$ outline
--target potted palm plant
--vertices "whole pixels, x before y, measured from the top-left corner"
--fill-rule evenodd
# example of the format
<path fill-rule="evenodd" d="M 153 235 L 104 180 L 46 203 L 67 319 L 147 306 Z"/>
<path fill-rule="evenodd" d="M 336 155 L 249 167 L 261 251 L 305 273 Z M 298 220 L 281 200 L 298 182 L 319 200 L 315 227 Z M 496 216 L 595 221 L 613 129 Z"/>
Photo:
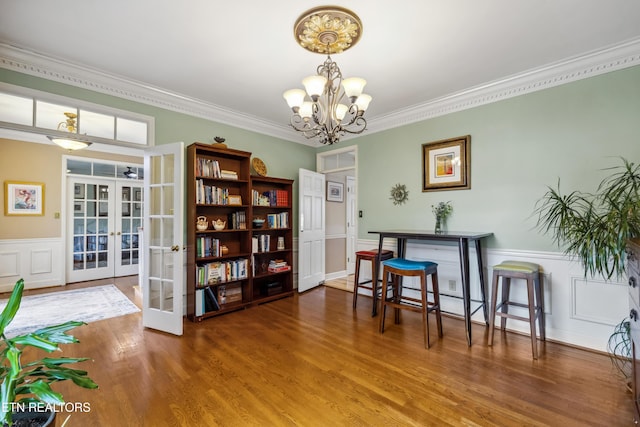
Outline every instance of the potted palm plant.
<path fill-rule="evenodd" d="M 583 265 L 585 276 L 598 274 L 608 279 L 622 277 L 626 271 L 626 250 L 629 239 L 640 237 L 640 166 L 621 158 L 622 165 L 604 169 L 612 173 L 601 181 L 595 193 L 587 193 L 575 191 L 565 195 L 561 193 L 559 180 L 557 189 L 550 188 L 536 204 L 538 219 L 537 225 L 543 232 L 551 234 L 555 242 L 564 249 L 565 254 L 577 256 Z M 608 346 L 613 363 L 627 379 L 629 375 L 630 358 L 629 319 L 625 319 L 617 325 L 609 339 Z"/>
<path fill-rule="evenodd" d="M 28 347 L 50 353 L 59 349 L 60 344 L 78 343 L 78 339 L 65 333 L 85 322 L 71 321 L 58 325 L 43 328 L 31 333 L 10 337 L 5 334 L 7 326 L 11 323 L 19 309 L 24 288 L 24 282 L 21 278 L 16 284 L 9 299 L 0 316 L 0 421 L 3 425 L 23 426 L 52 425 L 55 417 L 55 408 L 65 403 L 62 395 L 52 390 L 51 383 L 68 380 L 83 388 L 94 389 L 98 387 L 85 371 L 64 366 L 86 361 L 88 358 L 56 358 L 46 357 L 31 361 L 22 360 L 23 353 Z M 29 420 L 23 419 L 31 417 L 42 419 L 38 425 Z M 29 355 L 35 354 L 30 350 Z"/>

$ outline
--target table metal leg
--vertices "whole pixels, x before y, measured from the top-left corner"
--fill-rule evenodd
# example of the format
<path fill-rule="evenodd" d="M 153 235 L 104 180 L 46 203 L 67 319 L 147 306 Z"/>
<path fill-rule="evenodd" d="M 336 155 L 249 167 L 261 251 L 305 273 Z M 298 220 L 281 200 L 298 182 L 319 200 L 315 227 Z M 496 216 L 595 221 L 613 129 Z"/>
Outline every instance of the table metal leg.
<path fill-rule="evenodd" d="M 480 287 L 482 295 L 482 301 L 483 311 L 485 322 L 487 326 L 489 325 L 488 316 L 488 312 L 486 300 L 487 293 L 486 292 L 486 279 L 484 269 L 483 257 L 482 254 L 481 243 L 479 239 L 475 239 L 475 247 L 476 251 L 478 268 L 479 272 Z"/>
<path fill-rule="evenodd" d="M 470 285 L 469 262 L 469 254 L 468 239 L 460 239 L 458 242 L 460 257 L 460 262 L 462 282 L 464 312 L 464 316 L 468 346 L 471 346 L 472 341 L 471 328 L 470 298 Z"/>

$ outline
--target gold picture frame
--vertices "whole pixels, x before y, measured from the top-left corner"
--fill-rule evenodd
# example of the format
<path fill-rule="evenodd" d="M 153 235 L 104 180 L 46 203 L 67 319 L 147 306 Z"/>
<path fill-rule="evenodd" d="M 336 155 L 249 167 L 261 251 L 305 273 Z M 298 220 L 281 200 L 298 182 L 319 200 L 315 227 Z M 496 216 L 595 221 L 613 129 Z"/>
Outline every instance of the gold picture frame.
<path fill-rule="evenodd" d="M 450 190 L 470 189 L 470 135 L 463 136 L 422 144 L 422 155 L 423 177 L 422 192 Z"/>
<path fill-rule="evenodd" d="M 4 196 L 5 216 L 44 216 L 45 184 L 36 182 L 12 181 L 4 181 Z"/>

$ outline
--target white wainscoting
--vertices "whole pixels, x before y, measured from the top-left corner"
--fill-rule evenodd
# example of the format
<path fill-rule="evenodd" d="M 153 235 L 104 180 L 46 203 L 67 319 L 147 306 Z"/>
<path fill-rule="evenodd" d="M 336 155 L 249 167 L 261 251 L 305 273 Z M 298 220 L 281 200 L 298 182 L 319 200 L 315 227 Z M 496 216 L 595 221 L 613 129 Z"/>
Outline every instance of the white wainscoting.
<path fill-rule="evenodd" d="M 546 318 L 546 335 L 548 339 L 600 351 L 606 351 L 607 340 L 615 325 L 628 315 L 628 285 L 622 281 L 610 281 L 600 278 L 585 278 L 580 264 L 565 257 L 562 253 L 482 248 L 487 280 L 487 304 L 490 300 L 491 282 L 493 272 L 491 267 L 507 259 L 533 262 L 542 266 L 544 273 L 545 312 Z M 407 255 L 408 259 L 428 260 L 438 263 L 438 278 L 441 293 L 462 296 L 459 257 L 457 245 L 445 246 L 412 241 L 407 244 Z M 480 299 L 480 290 L 475 250 L 472 244 L 470 249 L 471 299 Z M 459 315 L 463 312 L 462 301 L 454 298 L 441 297 L 442 309 Z M 525 286 L 519 286 L 520 282 L 512 280 L 512 300 L 527 302 Z M 509 319 L 506 328 L 528 334 L 529 328 L 527 323 Z M 358 240 L 358 250 L 377 248 L 378 240 Z M 363 262 L 360 270 L 361 280 L 371 279 L 370 263 Z M 473 315 L 474 322 L 485 324 L 481 309 Z M 384 248 L 395 251 L 395 239 L 386 239 Z M 483 335 L 476 333 L 472 336 L 474 344 L 481 344 Z M 472 303 L 472 310 L 479 305 Z M 370 291 L 362 289 L 363 295 Z M 498 334 L 495 339 L 500 339 Z"/>
<path fill-rule="evenodd" d="M 25 281 L 25 288 L 30 289 L 60 285 L 65 285 L 65 271 L 63 263 L 64 246 L 61 238 L 49 238 L 47 239 L 26 239 L 0 240 L 0 292 L 8 292 L 12 290 L 16 282 L 22 277 Z"/>

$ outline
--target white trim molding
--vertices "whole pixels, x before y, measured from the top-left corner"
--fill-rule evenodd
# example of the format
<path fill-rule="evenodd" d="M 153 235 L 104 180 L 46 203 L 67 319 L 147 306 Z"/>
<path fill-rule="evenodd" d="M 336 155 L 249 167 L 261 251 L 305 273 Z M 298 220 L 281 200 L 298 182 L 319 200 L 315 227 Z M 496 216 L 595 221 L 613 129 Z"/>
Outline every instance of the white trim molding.
<path fill-rule="evenodd" d="M 300 139 L 298 134 L 285 124 L 270 122 L 254 116 L 142 83 L 63 61 L 0 42 L 0 67 L 54 81 L 205 119 L 310 146 L 321 146 L 313 141 Z M 389 114 L 368 118 L 367 135 L 393 128 L 464 110 L 552 87 L 640 64 L 640 39 L 633 39 L 623 43 L 537 68 L 455 93 L 424 103 L 407 107 Z"/>
<path fill-rule="evenodd" d="M 10 292 L 21 277 L 25 282 L 25 289 L 31 289 L 61 285 L 65 285 L 65 274 L 63 262 L 64 246 L 62 238 L 47 238 L 43 239 L 20 239 L 0 240 L 0 292 Z"/>

